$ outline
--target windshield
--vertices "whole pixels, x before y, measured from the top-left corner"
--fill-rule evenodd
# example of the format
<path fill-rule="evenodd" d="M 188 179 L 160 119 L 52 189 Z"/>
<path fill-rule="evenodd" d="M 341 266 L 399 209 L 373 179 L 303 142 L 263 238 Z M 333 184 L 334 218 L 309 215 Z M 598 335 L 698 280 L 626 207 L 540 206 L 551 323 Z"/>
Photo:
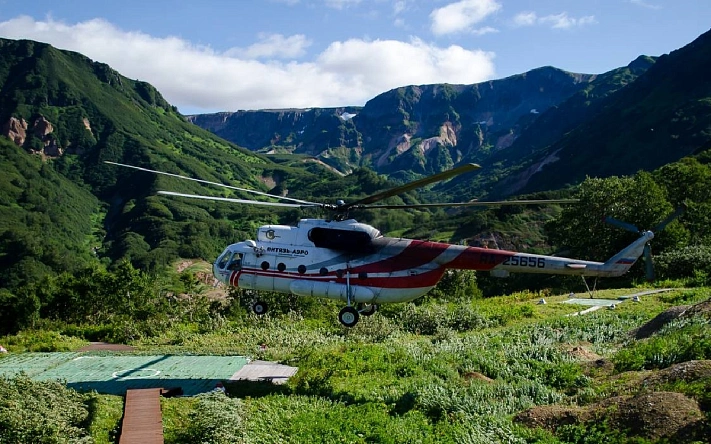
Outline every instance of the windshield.
<path fill-rule="evenodd" d="M 216 262 L 217 267 L 220 269 L 225 269 L 225 267 L 229 261 L 231 257 L 231 252 L 229 251 L 225 251 L 218 259 Z"/>

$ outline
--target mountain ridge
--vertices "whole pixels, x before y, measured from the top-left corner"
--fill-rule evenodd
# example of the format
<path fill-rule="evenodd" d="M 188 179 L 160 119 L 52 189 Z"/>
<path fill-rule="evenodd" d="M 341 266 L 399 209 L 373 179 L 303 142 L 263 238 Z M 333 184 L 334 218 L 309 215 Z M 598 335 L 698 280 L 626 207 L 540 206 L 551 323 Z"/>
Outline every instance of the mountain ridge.
<path fill-rule="evenodd" d="M 218 135 L 257 152 L 289 152 L 315 156 L 346 172 L 357 166 L 368 166 L 383 174 L 408 169 L 423 175 L 438 172 L 474 155 L 468 152 L 480 148 L 490 133 L 494 140 L 491 145 L 507 144 L 506 130 L 524 115 L 551 107 L 596 77 L 595 75 L 569 73 L 552 67 L 542 67 L 522 74 L 472 85 L 441 84 L 400 87 L 381 94 L 368 101 L 363 107 L 352 107 L 241 111 L 188 116 L 190 121 Z M 433 148 L 443 156 L 443 160 L 427 160 L 427 154 Z M 260 128 L 261 140 L 250 137 L 256 127 Z"/>

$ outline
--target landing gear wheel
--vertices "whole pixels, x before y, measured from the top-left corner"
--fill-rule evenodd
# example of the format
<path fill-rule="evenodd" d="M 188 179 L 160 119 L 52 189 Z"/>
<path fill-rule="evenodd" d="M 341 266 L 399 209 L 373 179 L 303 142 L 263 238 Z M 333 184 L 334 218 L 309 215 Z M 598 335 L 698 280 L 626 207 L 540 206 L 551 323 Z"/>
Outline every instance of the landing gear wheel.
<path fill-rule="evenodd" d="M 265 314 L 268 310 L 268 307 L 266 303 L 262 301 L 254 301 L 251 307 L 253 312 L 253 313 L 260 316 Z"/>
<path fill-rule="evenodd" d="M 338 313 L 338 318 L 341 324 L 347 327 L 353 327 L 358 323 L 359 319 L 359 313 L 354 307 L 348 306 L 340 310 L 339 315 Z"/>
<path fill-rule="evenodd" d="M 378 309 L 379 308 L 377 304 L 372 304 L 368 305 L 361 303 L 360 302 L 357 306 L 359 314 L 365 316 L 370 316 L 374 314 Z"/>

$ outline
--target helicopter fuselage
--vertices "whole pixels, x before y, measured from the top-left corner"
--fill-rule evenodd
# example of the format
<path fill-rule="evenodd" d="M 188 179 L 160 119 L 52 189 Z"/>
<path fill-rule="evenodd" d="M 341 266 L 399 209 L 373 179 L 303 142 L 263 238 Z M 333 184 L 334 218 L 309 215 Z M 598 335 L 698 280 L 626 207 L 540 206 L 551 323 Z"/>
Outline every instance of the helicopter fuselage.
<path fill-rule="evenodd" d="M 604 263 L 428 241 L 383 236 L 373 227 L 351 219 L 343 221 L 328 221 L 317 219 L 302 219 L 298 226 L 266 225 L 259 228 L 256 241 L 250 240 L 233 244 L 227 247 L 214 264 L 213 269 L 215 276 L 223 283 L 249 290 L 278 292 L 333 299 L 353 303 L 379 304 L 410 301 L 424 295 L 437 284 L 448 269 L 481 270 L 504 276 L 510 272 L 573 274 L 589 276 L 614 276 L 624 273 L 636 259 L 635 253 L 623 254 L 613 262 Z"/>

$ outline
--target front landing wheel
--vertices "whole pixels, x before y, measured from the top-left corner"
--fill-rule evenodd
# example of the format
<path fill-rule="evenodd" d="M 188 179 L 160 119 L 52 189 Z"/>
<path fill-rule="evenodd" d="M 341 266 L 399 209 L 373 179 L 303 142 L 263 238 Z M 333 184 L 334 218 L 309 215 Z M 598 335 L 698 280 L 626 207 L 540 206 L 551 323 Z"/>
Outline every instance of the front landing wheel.
<path fill-rule="evenodd" d="M 359 313 L 354 307 L 348 306 L 340 310 L 339 315 L 338 313 L 338 318 L 341 324 L 347 327 L 353 327 L 358 323 L 359 319 Z"/>
<path fill-rule="evenodd" d="M 265 302 L 261 301 L 255 301 L 252 305 L 252 310 L 254 314 L 259 315 L 263 315 L 267 312 L 268 308 L 267 304 Z"/>

